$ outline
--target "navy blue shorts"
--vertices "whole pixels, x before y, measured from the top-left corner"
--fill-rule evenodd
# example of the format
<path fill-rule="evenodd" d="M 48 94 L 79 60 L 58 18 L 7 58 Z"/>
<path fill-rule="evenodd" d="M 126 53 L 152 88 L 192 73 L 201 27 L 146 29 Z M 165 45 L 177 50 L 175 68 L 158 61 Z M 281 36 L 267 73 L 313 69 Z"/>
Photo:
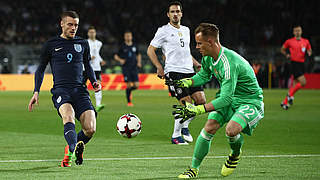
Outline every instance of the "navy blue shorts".
<path fill-rule="evenodd" d="M 124 77 L 124 81 L 127 82 L 137 82 L 139 81 L 138 74 L 138 69 L 136 68 L 127 69 L 123 68 L 122 71 Z"/>
<path fill-rule="evenodd" d="M 79 120 L 82 113 L 88 110 L 94 110 L 96 115 L 97 115 L 96 111 L 91 102 L 89 94 L 86 87 L 82 87 L 66 88 L 62 87 L 56 88 L 52 88 L 51 90 L 52 96 L 52 100 L 56 109 L 57 109 L 59 115 L 61 118 L 61 114 L 59 112 L 59 108 L 62 104 L 69 103 L 71 104 L 75 112 L 75 117 Z"/>

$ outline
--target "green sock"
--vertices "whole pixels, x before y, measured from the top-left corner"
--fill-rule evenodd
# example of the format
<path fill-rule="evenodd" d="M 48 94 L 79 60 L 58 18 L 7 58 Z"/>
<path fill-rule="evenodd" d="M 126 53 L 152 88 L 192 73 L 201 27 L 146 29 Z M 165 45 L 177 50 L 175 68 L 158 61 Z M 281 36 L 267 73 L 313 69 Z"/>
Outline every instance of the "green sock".
<path fill-rule="evenodd" d="M 199 169 L 201 163 L 205 156 L 207 155 L 210 148 L 211 142 L 214 136 L 213 134 L 207 133 L 203 128 L 202 130 L 199 136 L 198 136 L 194 150 L 192 161 L 192 163 L 191 167 Z"/>
<path fill-rule="evenodd" d="M 232 153 L 230 153 L 234 156 L 239 156 L 241 152 L 241 148 L 244 142 L 244 139 L 242 134 L 239 134 L 233 137 L 226 136 L 228 137 L 229 144 L 232 150 Z"/>

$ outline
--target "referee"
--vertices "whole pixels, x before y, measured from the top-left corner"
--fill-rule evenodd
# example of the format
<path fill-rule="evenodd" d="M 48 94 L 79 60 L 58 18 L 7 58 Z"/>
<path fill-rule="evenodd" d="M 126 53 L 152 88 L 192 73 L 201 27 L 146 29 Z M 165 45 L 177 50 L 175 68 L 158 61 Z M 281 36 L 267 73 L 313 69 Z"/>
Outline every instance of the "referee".
<path fill-rule="evenodd" d="M 306 79 L 304 75 L 304 65 L 306 52 L 310 57 L 312 55 L 312 51 L 311 46 L 308 39 L 303 38 L 301 37 L 302 33 L 302 28 L 300 25 L 297 25 L 293 26 L 293 35 L 295 36 L 285 41 L 281 48 L 281 53 L 288 59 L 290 59 L 291 63 L 291 73 L 294 77 L 294 81 L 292 87 L 290 87 L 288 93 L 283 101 L 282 100 L 281 107 L 285 110 L 286 110 L 291 106 L 289 105 L 293 105 L 294 94 L 300 89 L 304 86 L 306 85 Z M 289 49 L 289 53 L 287 53 L 288 48 Z"/>

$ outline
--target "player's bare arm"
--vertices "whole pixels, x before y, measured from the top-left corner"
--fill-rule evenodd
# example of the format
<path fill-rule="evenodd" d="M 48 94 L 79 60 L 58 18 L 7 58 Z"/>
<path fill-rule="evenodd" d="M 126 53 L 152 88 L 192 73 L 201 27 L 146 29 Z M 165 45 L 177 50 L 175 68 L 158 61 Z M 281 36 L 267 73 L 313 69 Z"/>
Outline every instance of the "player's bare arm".
<path fill-rule="evenodd" d="M 201 64 L 192 56 L 192 57 L 194 68 L 195 66 L 197 70 L 200 70 L 201 68 Z"/>
<path fill-rule="evenodd" d="M 28 108 L 30 112 L 34 109 L 34 106 L 39 104 L 38 100 L 39 102 L 39 99 L 38 92 L 34 92 L 34 94 L 32 98 L 31 98 L 29 103 Z"/>
<path fill-rule="evenodd" d="M 312 49 L 311 48 L 308 50 L 307 51 L 308 56 L 311 56 L 312 54 Z"/>
<path fill-rule="evenodd" d="M 122 65 L 125 63 L 125 59 L 120 58 L 116 53 L 114 56 L 114 58 L 115 60 L 119 62 L 120 62 L 121 66 Z"/>
<path fill-rule="evenodd" d="M 285 51 L 287 50 L 283 45 L 280 50 L 280 51 L 288 60 L 290 58 L 290 54 Z"/>
<path fill-rule="evenodd" d="M 42 49 L 40 57 L 41 60 L 37 70 L 35 73 L 35 87 L 33 96 L 29 102 L 28 108 L 30 112 L 34 109 L 35 104 L 38 105 L 39 94 L 41 85 L 43 80 L 44 74 L 44 72 L 48 63 L 49 63 L 49 57 L 46 52 L 48 51 L 47 44 L 45 44 Z"/>
<path fill-rule="evenodd" d="M 97 81 L 92 68 L 90 64 L 89 63 L 90 59 L 86 59 L 88 60 L 84 60 L 83 64 L 84 64 L 85 71 L 90 72 L 92 73 L 89 73 L 89 78 L 93 88 L 95 92 L 99 92 L 101 89 L 101 85 L 99 81 Z"/>
<path fill-rule="evenodd" d="M 137 65 L 140 69 L 142 67 L 141 60 L 141 54 L 140 53 L 136 56 L 137 61 Z"/>
<path fill-rule="evenodd" d="M 157 57 L 156 52 L 155 52 L 157 48 L 150 45 L 149 46 L 147 52 L 147 54 L 149 57 L 152 63 L 156 66 L 157 70 L 158 77 L 160 78 L 164 78 L 164 71 L 162 66 Z"/>
<path fill-rule="evenodd" d="M 101 67 L 102 66 L 106 65 L 106 61 L 104 60 L 103 59 L 100 63 Z"/>

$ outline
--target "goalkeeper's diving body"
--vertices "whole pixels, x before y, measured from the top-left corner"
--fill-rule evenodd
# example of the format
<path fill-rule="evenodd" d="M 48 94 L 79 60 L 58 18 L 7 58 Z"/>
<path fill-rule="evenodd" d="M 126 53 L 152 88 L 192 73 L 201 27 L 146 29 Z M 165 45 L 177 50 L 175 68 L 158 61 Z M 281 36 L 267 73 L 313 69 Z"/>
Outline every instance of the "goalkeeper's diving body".
<path fill-rule="evenodd" d="M 206 104 L 196 106 L 186 102 L 185 106 L 175 105 L 176 110 L 172 114 L 179 116 L 185 120 L 193 116 L 199 115 L 204 113 L 208 113 L 208 119 L 205 125 L 197 139 L 194 150 L 191 167 L 184 172 L 177 177 L 181 178 L 190 178 L 197 177 L 200 165 L 202 161 L 209 151 L 211 143 L 215 135 L 219 128 L 226 124 L 226 135 L 231 148 L 231 152 L 226 161 L 223 165 L 221 171 L 221 175 L 226 176 L 231 175 L 237 166 L 240 159 L 241 150 L 244 140 L 242 133 L 250 136 L 260 120 L 264 117 L 263 91 L 259 86 L 253 70 L 249 63 L 245 59 L 235 52 L 222 46 L 219 41 L 219 30 L 216 25 L 207 23 L 202 23 L 195 29 L 195 38 L 197 43 L 196 47 L 203 56 L 202 61 L 202 68 L 197 74 L 190 78 L 173 81 L 174 84 L 179 87 L 195 87 L 203 85 L 209 81 L 214 75 L 220 83 L 220 89 L 216 95 L 217 98 Z"/>

